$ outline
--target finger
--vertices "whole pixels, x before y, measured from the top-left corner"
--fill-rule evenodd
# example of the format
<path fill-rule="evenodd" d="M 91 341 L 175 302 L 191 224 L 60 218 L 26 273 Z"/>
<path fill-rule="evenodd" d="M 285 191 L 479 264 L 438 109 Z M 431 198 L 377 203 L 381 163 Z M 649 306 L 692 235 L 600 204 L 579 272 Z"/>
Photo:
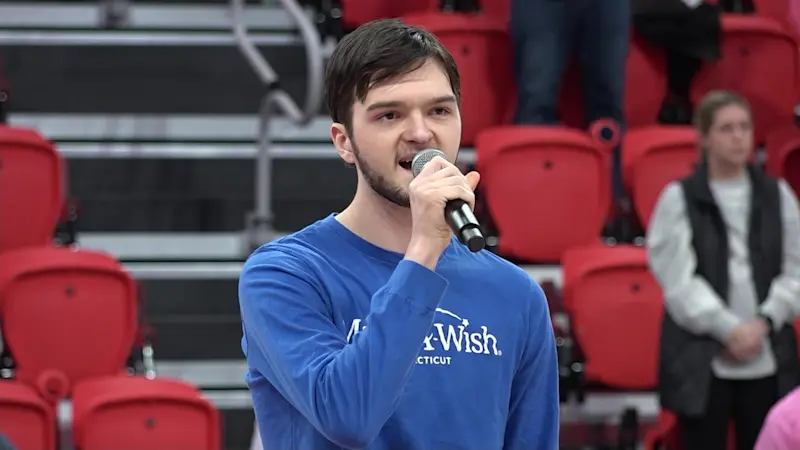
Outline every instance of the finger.
<path fill-rule="evenodd" d="M 467 183 L 472 191 L 475 191 L 481 178 L 479 173 L 475 171 L 468 172 L 465 176 Z"/>
<path fill-rule="evenodd" d="M 761 352 L 762 346 L 760 342 L 753 342 L 746 346 L 745 349 L 744 353 L 747 355 L 748 359 L 756 356 Z"/>
<path fill-rule="evenodd" d="M 745 347 L 740 347 L 735 349 L 731 352 L 737 361 L 742 362 L 746 361 L 750 358 L 750 354 L 749 350 Z"/>
<path fill-rule="evenodd" d="M 462 176 L 457 177 L 451 177 L 426 183 L 421 189 L 424 193 L 432 193 L 432 195 L 440 195 L 436 192 L 453 187 L 463 188 L 469 195 L 469 199 L 464 199 L 469 203 L 470 207 L 474 209 L 474 201 L 475 197 L 473 189 L 474 189 L 467 181 L 466 177 Z"/>
<path fill-rule="evenodd" d="M 747 359 L 743 357 L 741 352 L 729 352 L 727 356 L 732 361 L 737 362 L 741 362 Z"/>
<path fill-rule="evenodd" d="M 425 180 L 423 184 L 420 184 L 420 190 L 424 192 L 434 191 L 440 189 L 451 186 L 463 186 L 471 190 L 470 186 L 465 177 L 460 175 L 458 176 L 451 176 L 439 179 Z"/>
<path fill-rule="evenodd" d="M 474 208 L 474 204 L 475 196 L 471 189 L 467 185 L 462 184 L 458 185 L 444 187 L 438 190 L 437 195 L 443 196 L 446 201 L 459 199 L 469 204 L 470 208 Z"/>
<path fill-rule="evenodd" d="M 464 176 L 460 170 L 455 166 L 448 163 L 439 169 L 434 172 L 426 173 L 421 172 L 416 178 L 420 178 L 427 181 L 432 181 L 450 177 L 454 177 L 463 178 Z M 428 167 L 426 164 L 426 168 Z"/>
<path fill-rule="evenodd" d="M 440 156 L 436 156 L 427 163 L 425 165 L 417 176 L 417 177 L 424 176 L 429 176 L 439 171 L 448 167 L 454 167 L 450 162 Z"/>

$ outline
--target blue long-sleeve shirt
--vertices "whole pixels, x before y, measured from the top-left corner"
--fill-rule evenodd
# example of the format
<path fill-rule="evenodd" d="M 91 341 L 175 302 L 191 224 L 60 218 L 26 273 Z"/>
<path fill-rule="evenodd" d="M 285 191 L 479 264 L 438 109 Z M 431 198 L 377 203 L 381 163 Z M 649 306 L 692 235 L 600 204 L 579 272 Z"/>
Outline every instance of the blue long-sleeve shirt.
<path fill-rule="evenodd" d="M 379 248 L 354 235 L 331 216 L 296 233 L 262 247 L 247 260 L 241 276 L 239 290 L 244 335 L 241 343 L 250 368 L 246 378 L 253 396 L 255 412 L 265 450 L 324 450 L 341 449 L 402 450 L 458 449 L 463 450 L 554 450 L 558 448 L 558 378 L 555 345 L 548 309 L 542 290 L 524 271 L 488 252 L 472 253 L 454 241 L 443 254 L 435 272 L 393 253 Z"/>

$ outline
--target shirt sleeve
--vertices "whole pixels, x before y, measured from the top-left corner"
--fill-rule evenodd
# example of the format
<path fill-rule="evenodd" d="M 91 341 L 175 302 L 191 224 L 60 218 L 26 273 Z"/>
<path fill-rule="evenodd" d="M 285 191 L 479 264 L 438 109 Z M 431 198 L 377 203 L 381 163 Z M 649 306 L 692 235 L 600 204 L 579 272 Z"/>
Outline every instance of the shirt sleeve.
<path fill-rule="evenodd" d="M 394 411 L 414 367 L 418 353 L 434 319 L 435 310 L 448 286 L 447 281 L 436 273 L 414 262 L 406 260 L 400 262 L 387 284 L 373 295 L 364 328 L 348 344 L 345 333 L 335 326 L 317 277 L 302 259 L 274 250 L 255 254 L 246 265 L 240 279 L 239 294 L 248 364 L 260 373 L 328 440 L 344 448 L 364 448 L 374 439 Z M 345 299 L 327 299 L 335 302 Z"/>
<path fill-rule="evenodd" d="M 508 421 L 505 436 L 504 450 L 557 450 L 559 438 L 559 394 L 558 365 L 554 334 L 545 295 L 539 285 L 531 279 L 532 307 L 530 317 L 530 329 L 520 365 L 512 383 L 512 390 Z"/>
<path fill-rule="evenodd" d="M 723 302 L 705 279 L 695 274 L 697 262 L 692 243 L 692 232 L 686 212 L 685 202 L 681 185 L 674 181 L 666 187 L 659 198 L 649 225 L 646 240 L 648 260 L 651 271 L 658 281 L 663 291 L 666 310 L 677 324 L 687 330 L 698 335 L 709 334 L 724 343 L 730 333 L 741 321 Z"/>
<path fill-rule="evenodd" d="M 767 298 L 761 308 L 762 313 L 769 317 L 772 321 L 775 329 L 780 329 L 786 322 L 791 322 L 794 317 L 800 315 L 800 212 L 797 199 L 791 188 L 784 180 L 780 180 L 779 185 L 781 205 L 783 252 L 782 273 L 774 279 Z"/>

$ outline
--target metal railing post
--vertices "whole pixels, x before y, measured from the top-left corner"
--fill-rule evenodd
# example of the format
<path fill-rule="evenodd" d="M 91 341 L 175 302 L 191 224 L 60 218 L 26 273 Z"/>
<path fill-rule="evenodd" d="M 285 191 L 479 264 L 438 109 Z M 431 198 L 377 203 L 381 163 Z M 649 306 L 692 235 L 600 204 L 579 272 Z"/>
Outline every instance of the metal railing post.
<path fill-rule="evenodd" d="M 240 50 L 266 88 L 266 93 L 261 104 L 259 122 L 258 150 L 256 160 L 255 183 L 255 208 L 247 219 L 245 233 L 245 244 L 247 253 L 274 238 L 272 203 L 272 163 L 270 125 L 275 113 L 282 112 L 298 126 L 304 126 L 312 121 L 318 110 L 323 94 L 324 59 L 320 35 L 315 25 L 306 15 L 303 9 L 296 0 L 281 0 L 281 4 L 289 13 L 297 25 L 303 40 L 306 52 L 308 77 L 306 101 L 302 110 L 286 91 L 282 90 L 278 84 L 278 76 L 249 37 L 246 22 L 244 18 L 245 10 L 244 0 L 230 0 L 234 36 Z"/>

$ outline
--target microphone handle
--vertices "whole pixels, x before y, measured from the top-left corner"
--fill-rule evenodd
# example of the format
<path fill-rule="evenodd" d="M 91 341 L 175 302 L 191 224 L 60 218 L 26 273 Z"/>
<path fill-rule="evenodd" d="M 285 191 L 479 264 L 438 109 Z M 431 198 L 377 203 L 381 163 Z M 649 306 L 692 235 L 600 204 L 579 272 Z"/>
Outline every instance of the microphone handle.
<path fill-rule="evenodd" d="M 472 210 L 467 203 L 462 200 L 458 199 L 447 202 L 444 212 L 446 221 L 461 243 L 467 246 L 473 252 L 477 252 L 481 250 L 485 247 L 485 238 L 480 227 L 479 223 Z"/>

